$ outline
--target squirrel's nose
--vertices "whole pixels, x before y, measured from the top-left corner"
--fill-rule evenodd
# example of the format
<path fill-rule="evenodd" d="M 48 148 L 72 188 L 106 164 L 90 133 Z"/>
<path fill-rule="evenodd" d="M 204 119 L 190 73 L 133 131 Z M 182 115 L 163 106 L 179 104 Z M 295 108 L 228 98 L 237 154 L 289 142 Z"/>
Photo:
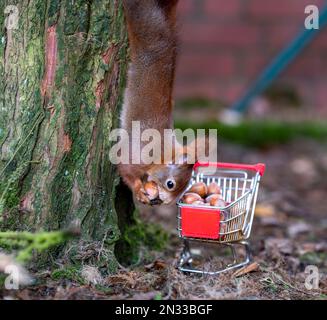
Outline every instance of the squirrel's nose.
<path fill-rule="evenodd" d="M 155 198 L 155 199 L 150 200 L 150 204 L 151 206 L 155 205 L 159 205 L 162 204 L 163 201 L 159 198 Z"/>

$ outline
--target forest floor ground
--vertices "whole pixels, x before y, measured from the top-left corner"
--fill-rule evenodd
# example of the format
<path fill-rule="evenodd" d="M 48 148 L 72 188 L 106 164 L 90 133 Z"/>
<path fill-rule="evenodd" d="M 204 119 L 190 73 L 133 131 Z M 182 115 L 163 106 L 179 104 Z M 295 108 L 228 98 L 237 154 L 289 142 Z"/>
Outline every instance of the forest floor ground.
<path fill-rule="evenodd" d="M 83 283 L 67 278 L 54 280 L 50 271 L 35 275 L 40 278 L 39 284 L 16 291 L 0 291 L 0 297 L 7 299 L 184 299 L 327 299 L 327 144 L 311 140 L 295 139 L 284 144 L 258 150 L 225 142 L 220 143 L 219 161 L 252 163 L 263 162 L 267 165 L 266 175 L 263 177 L 250 240 L 254 262 L 258 264 L 254 271 L 236 277 L 233 271 L 216 276 L 203 276 L 183 274 L 176 269 L 177 259 L 181 246 L 176 230 L 176 207 L 142 210 L 142 219 L 160 224 L 168 234 L 168 241 L 164 250 L 160 252 L 143 250 L 146 254 L 135 267 L 121 268 L 117 274 L 103 278 L 95 272 L 94 278 L 98 279 L 98 285 Z M 319 289 L 308 290 L 305 285 L 305 269 L 309 264 L 319 268 Z M 212 248 L 202 247 L 201 253 L 209 255 L 206 259 L 206 267 L 217 267 L 219 254 L 216 246 Z M 92 268 L 88 268 L 89 274 L 92 273 Z"/>

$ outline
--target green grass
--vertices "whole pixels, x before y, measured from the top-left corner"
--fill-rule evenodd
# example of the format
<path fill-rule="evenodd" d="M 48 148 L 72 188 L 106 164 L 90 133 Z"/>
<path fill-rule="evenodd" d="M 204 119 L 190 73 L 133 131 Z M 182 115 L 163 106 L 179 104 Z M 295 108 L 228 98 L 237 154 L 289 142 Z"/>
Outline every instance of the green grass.
<path fill-rule="evenodd" d="M 310 138 L 322 142 L 327 142 L 327 122 L 314 122 L 290 123 L 267 121 L 246 121 L 234 126 L 223 124 L 216 121 L 212 121 L 203 123 L 197 123 L 177 121 L 175 123 L 175 127 L 184 130 L 189 128 L 196 129 L 218 129 L 218 138 L 224 140 L 243 145 L 261 148 L 286 143 L 296 138 Z"/>
<path fill-rule="evenodd" d="M 192 98 L 187 98 L 176 101 L 176 109 L 181 109 L 181 110 L 185 109 L 187 110 L 194 109 L 198 109 L 199 107 L 204 108 L 213 108 L 217 109 L 217 107 L 225 107 L 226 105 L 222 102 L 214 100 L 212 100 L 202 97 L 194 97 Z"/>

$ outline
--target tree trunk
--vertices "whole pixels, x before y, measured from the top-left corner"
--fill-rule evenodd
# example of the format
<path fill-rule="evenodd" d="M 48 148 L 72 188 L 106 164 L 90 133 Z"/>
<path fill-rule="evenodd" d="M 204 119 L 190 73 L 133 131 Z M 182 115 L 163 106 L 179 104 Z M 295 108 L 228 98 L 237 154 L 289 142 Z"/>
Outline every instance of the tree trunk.
<path fill-rule="evenodd" d="M 113 247 L 120 234 L 114 204 L 115 188 L 119 180 L 108 158 L 110 144 L 108 140 L 109 133 L 116 124 L 124 86 L 127 54 L 127 39 L 121 2 L 117 0 L 18 0 L 2 0 L 0 4 L 0 153 L 0 225 L 2 230 L 54 230 L 66 228 L 72 221 L 80 222 L 83 242 L 78 251 L 84 251 L 89 244 L 98 244 L 106 255 L 106 259 L 114 264 Z M 18 10 L 18 23 L 15 27 L 14 9 L 7 18 L 3 15 L 8 5 L 15 5 Z"/>

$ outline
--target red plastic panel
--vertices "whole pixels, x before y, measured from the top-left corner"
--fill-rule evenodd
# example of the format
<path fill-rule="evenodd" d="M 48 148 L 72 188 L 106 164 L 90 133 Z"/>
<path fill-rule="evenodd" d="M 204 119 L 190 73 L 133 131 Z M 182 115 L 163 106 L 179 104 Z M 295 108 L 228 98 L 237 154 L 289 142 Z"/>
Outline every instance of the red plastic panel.
<path fill-rule="evenodd" d="M 189 237 L 199 238 L 214 239 L 218 239 L 219 235 L 220 210 L 214 209 L 194 208 L 186 207 L 182 207 L 181 210 L 181 222 L 182 236 Z"/>

